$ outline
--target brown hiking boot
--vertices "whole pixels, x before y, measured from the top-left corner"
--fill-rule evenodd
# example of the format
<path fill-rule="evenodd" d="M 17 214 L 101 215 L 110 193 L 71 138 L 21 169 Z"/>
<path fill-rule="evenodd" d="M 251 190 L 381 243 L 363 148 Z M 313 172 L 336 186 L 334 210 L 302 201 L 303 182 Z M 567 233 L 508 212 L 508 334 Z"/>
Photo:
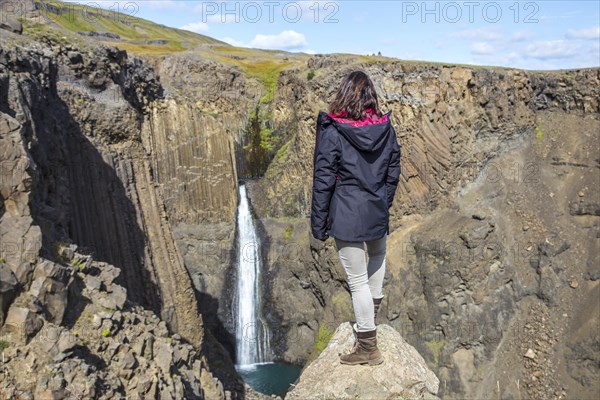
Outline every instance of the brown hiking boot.
<path fill-rule="evenodd" d="M 376 321 L 378 312 L 380 307 L 380 305 L 383 299 L 383 297 L 378 299 L 373 299 L 374 307 L 374 324 L 377 325 Z M 356 335 L 357 331 L 357 327 L 356 323 L 353 323 L 352 325 L 354 337 L 355 337 L 354 346 L 353 344 L 352 352 L 356 351 L 358 345 L 358 341 Z"/>
<path fill-rule="evenodd" d="M 339 356 L 341 364 L 354 365 L 364 364 L 373 365 L 377 365 L 383 363 L 383 358 L 377 346 L 376 329 L 375 330 L 364 332 L 356 332 L 358 347 L 349 354 Z"/>

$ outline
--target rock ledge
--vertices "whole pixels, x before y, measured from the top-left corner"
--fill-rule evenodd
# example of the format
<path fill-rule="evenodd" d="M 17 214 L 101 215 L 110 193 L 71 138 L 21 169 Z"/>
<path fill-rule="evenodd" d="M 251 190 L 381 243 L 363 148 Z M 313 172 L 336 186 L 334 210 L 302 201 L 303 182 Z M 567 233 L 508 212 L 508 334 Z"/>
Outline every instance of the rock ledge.
<path fill-rule="evenodd" d="M 353 344 L 352 328 L 349 323 L 343 323 L 338 327 L 325 350 L 302 373 L 294 389 L 287 394 L 286 399 L 379 399 L 401 398 L 420 399 L 436 399 L 440 381 L 427 366 L 424 360 L 414 347 L 407 343 L 398 332 L 388 325 L 378 325 L 378 335 L 379 347 L 385 359 L 384 363 L 376 367 L 342 365 L 339 361 L 339 354 L 349 352 Z"/>

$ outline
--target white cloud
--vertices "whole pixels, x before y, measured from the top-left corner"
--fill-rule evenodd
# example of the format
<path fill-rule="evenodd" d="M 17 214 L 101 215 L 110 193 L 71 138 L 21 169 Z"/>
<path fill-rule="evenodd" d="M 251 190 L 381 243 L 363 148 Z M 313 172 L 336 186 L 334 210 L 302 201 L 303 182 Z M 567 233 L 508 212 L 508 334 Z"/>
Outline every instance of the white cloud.
<path fill-rule="evenodd" d="M 239 47 L 248 47 L 246 44 L 233 38 L 229 37 L 226 37 L 218 39 L 220 40 L 234 46 Z"/>
<path fill-rule="evenodd" d="M 300 50 L 306 47 L 307 43 L 304 35 L 292 30 L 287 30 L 275 35 L 269 35 L 257 34 L 254 39 L 250 42 L 250 46 L 253 47 L 271 49 L 294 50 Z"/>
<path fill-rule="evenodd" d="M 535 36 L 532 32 L 528 31 L 519 31 L 515 32 L 511 35 L 509 40 L 512 42 L 521 42 L 532 38 Z"/>
<path fill-rule="evenodd" d="M 470 49 L 473 54 L 490 54 L 494 53 L 495 50 L 493 46 L 487 42 L 475 42 L 471 44 Z"/>
<path fill-rule="evenodd" d="M 594 27 L 585 29 L 573 30 L 571 29 L 566 32 L 566 37 L 572 39 L 591 39 L 600 40 L 600 26 L 598 27 Z"/>
<path fill-rule="evenodd" d="M 209 30 L 209 27 L 207 23 L 201 22 L 196 22 L 194 23 L 190 23 L 183 26 L 180 29 L 191 31 L 197 33 L 205 32 Z"/>
<path fill-rule="evenodd" d="M 480 28 L 476 29 L 465 29 L 449 33 L 449 36 L 464 39 L 474 39 L 490 41 L 500 40 L 503 36 L 497 28 Z"/>
<path fill-rule="evenodd" d="M 554 40 L 550 41 L 540 41 L 527 45 L 524 50 L 525 50 L 524 56 L 542 60 L 570 58 L 578 54 L 581 46 L 572 42 L 564 40 Z"/>

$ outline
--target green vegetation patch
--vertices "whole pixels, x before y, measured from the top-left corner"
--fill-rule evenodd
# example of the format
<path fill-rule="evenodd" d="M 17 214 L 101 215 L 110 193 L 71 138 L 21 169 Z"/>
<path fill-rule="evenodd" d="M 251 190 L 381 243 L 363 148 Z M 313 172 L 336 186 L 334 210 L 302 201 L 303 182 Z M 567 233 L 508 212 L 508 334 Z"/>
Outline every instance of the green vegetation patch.
<path fill-rule="evenodd" d="M 434 358 L 435 365 L 439 365 L 439 362 L 441 350 L 444 344 L 444 339 L 437 340 L 433 339 L 431 341 L 425 342 L 425 346 L 429 349 Z"/>
<path fill-rule="evenodd" d="M 317 354 L 322 352 L 326 347 L 332 337 L 334 333 L 334 332 L 329 330 L 326 326 L 322 325 L 319 328 L 318 334 L 317 335 L 317 339 L 313 347 Z"/>

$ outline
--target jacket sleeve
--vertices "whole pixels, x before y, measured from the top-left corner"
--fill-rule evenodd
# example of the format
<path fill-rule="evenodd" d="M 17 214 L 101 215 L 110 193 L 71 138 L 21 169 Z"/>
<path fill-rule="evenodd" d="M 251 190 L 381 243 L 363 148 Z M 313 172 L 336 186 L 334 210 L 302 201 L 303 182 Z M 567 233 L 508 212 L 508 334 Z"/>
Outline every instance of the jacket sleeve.
<path fill-rule="evenodd" d="M 400 160 L 401 152 L 400 147 L 397 141 L 395 130 L 392 127 L 392 132 L 393 136 L 392 141 L 392 146 L 391 157 L 389 162 L 387 171 L 386 184 L 388 204 L 389 209 L 392 205 L 399 180 L 401 169 L 400 164 Z"/>
<path fill-rule="evenodd" d="M 317 134 L 315 147 L 311 215 L 311 225 L 312 233 L 315 238 L 323 241 L 328 238 L 329 220 L 329 208 L 331 199 L 335 188 L 337 168 L 340 155 L 339 141 L 336 133 L 329 129 L 321 128 L 320 120 L 317 123 Z"/>

